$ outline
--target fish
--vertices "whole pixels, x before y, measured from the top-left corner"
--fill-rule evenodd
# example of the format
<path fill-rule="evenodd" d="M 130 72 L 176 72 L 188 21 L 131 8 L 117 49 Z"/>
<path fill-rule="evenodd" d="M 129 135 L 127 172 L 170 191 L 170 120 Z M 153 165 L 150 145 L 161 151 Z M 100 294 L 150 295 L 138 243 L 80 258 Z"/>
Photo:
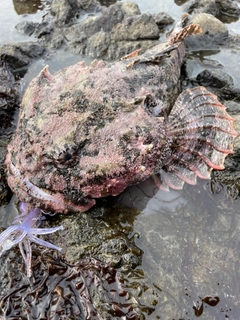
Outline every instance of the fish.
<path fill-rule="evenodd" d="M 170 187 L 177 190 L 181 189 L 185 182 L 193 185 L 197 183 L 197 177 L 209 180 L 212 169 L 223 170 L 225 157 L 233 152 L 233 142 L 237 134 L 234 128 L 234 119 L 227 114 L 225 106 L 218 101 L 217 97 L 202 86 L 187 89 L 181 92 L 179 82 L 185 51 L 184 38 L 201 33 L 201 28 L 194 24 L 184 26 L 188 16 L 184 14 L 164 43 L 160 43 L 141 54 L 138 50 L 113 63 L 95 59 L 88 67 L 83 61 L 52 74 L 47 66 L 30 83 L 22 100 L 16 133 L 8 147 L 8 153 L 6 158 L 7 178 L 10 187 L 20 200 L 31 204 L 35 207 L 60 213 L 77 212 L 85 212 L 95 205 L 96 199 L 121 194 L 128 186 L 137 184 L 151 177 L 157 177 L 160 188 L 166 190 Z"/>

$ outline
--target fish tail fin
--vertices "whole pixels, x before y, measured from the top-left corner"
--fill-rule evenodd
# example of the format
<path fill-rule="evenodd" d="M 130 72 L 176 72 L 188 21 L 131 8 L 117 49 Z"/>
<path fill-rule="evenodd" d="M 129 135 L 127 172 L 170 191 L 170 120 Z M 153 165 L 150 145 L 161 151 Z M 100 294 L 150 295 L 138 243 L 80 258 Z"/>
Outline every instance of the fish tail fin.
<path fill-rule="evenodd" d="M 226 111 L 224 106 L 218 101 L 216 96 L 208 91 L 203 87 L 198 87 L 187 89 L 180 94 L 174 105 L 166 122 L 166 134 L 171 144 L 170 148 L 171 152 L 166 162 L 164 159 L 164 166 L 160 173 L 163 186 L 169 186 L 175 189 L 182 189 L 184 182 L 194 185 L 196 182 L 197 176 L 203 179 L 210 179 L 211 169 L 216 169 L 220 170 L 224 169 L 224 162 L 225 158 L 228 154 L 233 153 L 233 142 L 237 134 L 233 127 L 234 119 L 230 117 Z"/>
<path fill-rule="evenodd" d="M 168 36 L 168 40 L 169 44 L 174 44 L 174 43 L 183 41 L 185 38 L 186 37 L 192 35 L 201 34 L 202 32 L 202 30 L 200 26 L 196 24 L 190 24 L 184 27 L 183 26 L 184 23 L 187 19 L 189 15 L 185 13 L 177 23 L 170 34 Z"/>

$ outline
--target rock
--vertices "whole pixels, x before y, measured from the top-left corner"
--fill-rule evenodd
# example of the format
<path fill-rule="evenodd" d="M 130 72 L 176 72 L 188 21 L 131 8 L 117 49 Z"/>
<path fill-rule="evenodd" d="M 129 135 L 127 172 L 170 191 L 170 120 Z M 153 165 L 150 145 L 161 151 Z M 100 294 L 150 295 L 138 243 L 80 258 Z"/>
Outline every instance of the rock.
<path fill-rule="evenodd" d="M 41 0 L 13 0 L 13 2 L 14 8 L 18 15 L 29 14 L 33 14 L 37 12 L 37 11 L 43 7 L 42 2 Z"/>
<path fill-rule="evenodd" d="M 112 39 L 115 41 L 131 40 L 131 41 L 147 39 L 158 39 L 159 37 L 159 29 L 152 16 L 147 14 L 142 14 L 140 15 L 134 16 L 126 18 L 121 24 L 119 24 L 113 29 L 112 34 Z"/>
<path fill-rule="evenodd" d="M 193 23 L 197 24 L 202 28 L 202 32 L 204 35 L 206 34 L 214 36 L 223 34 L 224 35 L 228 34 L 228 30 L 226 26 L 219 20 L 212 15 L 210 14 L 205 13 L 201 13 L 196 15 L 191 19 L 191 23 Z"/>
<path fill-rule="evenodd" d="M 96 58 L 104 57 L 108 59 L 117 59 L 139 48 L 142 48 L 142 52 L 148 48 L 153 46 L 157 43 L 153 40 L 159 38 L 159 28 L 151 15 L 141 14 L 139 8 L 135 3 L 131 2 L 123 3 L 119 2 L 106 9 L 98 16 L 90 16 L 80 23 L 65 28 L 64 34 L 68 42 L 68 46 L 71 51 L 82 54 L 86 54 Z"/>
<path fill-rule="evenodd" d="M 208 87 L 208 86 L 216 88 L 221 88 L 225 86 L 229 86 L 233 85 L 233 81 L 232 77 L 228 74 L 219 70 L 205 70 L 198 74 L 197 78 L 196 78 L 199 85 L 202 85 Z"/>
<path fill-rule="evenodd" d="M 0 128 L 0 205 L 4 204 L 9 200 L 11 193 L 6 180 L 5 165 L 4 163 L 7 152 L 7 144 L 9 143 L 10 139 L 16 128 L 16 121 L 14 121 L 14 117 L 18 107 L 20 103 L 19 95 L 20 89 L 19 83 L 16 82 L 14 77 L 6 63 L 2 62 L 0 69 L 0 117 L 1 121 Z"/>
<path fill-rule="evenodd" d="M 98 58 L 103 56 L 106 55 L 110 41 L 110 35 L 107 33 L 103 31 L 100 31 L 90 37 L 87 41 L 87 47 L 85 51 L 85 54 L 89 55 L 90 57 L 94 57 Z"/>
<path fill-rule="evenodd" d="M 190 5 L 188 9 L 188 13 L 206 13 L 214 15 L 216 17 L 222 21 L 225 22 L 231 22 L 231 20 L 229 21 L 230 17 L 238 19 L 240 14 L 240 10 L 236 1 L 228 0 L 194 0 Z"/>
<path fill-rule="evenodd" d="M 47 47 L 57 49 L 63 47 L 75 53 L 84 54 L 88 55 L 94 58 L 100 58 L 115 59 L 123 56 L 138 48 L 142 48 L 142 52 L 156 44 L 154 40 L 159 38 L 159 29 L 173 21 L 168 15 L 161 13 L 154 16 L 141 13 L 137 4 L 133 2 L 118 2 L 106 8 L 100 8 L 96 0 L 89 1 L 57 0 L 53 0 L 51 7 L 50 14 L 46 15 L 41 23 L 23 21 L 17 24 L 16 28 L 19 32 L 36 37 L 41 45 Z M 74 17 L 80 14 L 83 9 L 85 13 L 90 10 L 102 12 L 98 15 L 90 15 L 85 19 L 79 22 L 73 21 Z M 19 65 L 24 66 L 28 64 L 28 60 L 25 56 L 26 61 L 22 61 Z M 72 20 L 72 25 L 66 25 Z M 133 41 L 137 43 L 129 43 Z"/>
<path fill-rule="evenodd" d="M 124 267 L 124 269 L 131 269 L 133 263 L 139 266 L 143 252 L 134 244 L 134 238 L 129 239 L 129 236 L 133 230 L 133 223 L 134 219 L 138 213 L 138 211 L 133 209 L 122 207 L 118 205 L 110 204 L 109 201 L 105 209 L 96 208 L 88 213 L 86 214 L 61 216 L 57 223 L 63 225 L 65 232 L 63 231 L 64 242 L 61 242 L 63 238 L 55 234 L 55 239 L 51 240 L 64 249 L 66 258 L 68 261 L 75 262 L 87 257 L 92 256 L 114 267 Z M 46 226 L 52 226 L 56 224 L 49 219 L 49 222 L 46 221 Z M 124 254 L 125 258 L 123 260 L 122 258 Z"/>
<path fill-rule="evenodd" d="M 214 44 L 221 44 L 225 42 L 228 36 L 228 30 L 226 26 L 219 20 L 212 15 L 210 14 L 204 13 L 200 13 L 193 16 L 193 18 L 188 22 L 191 23 L 198 24 L 202 29 L 202 33 L 199 35 L 193 37 L 189 37 L 187 40 L 187 44 L 191 46 L 204 47 L 212 46 Z"/>
<path fill-rule="evenodd" d="M 159 28 L 163 28 L 170 24 L 174 23 L 174 19 L 171 16 L 166 13 L 162 12 L 159 12 L 161 13 L 153 14 L 153 18 L 155 22 L 158 26 Z"/>
<path fill-rule="evenodd" d="M 62 25 L 68 23 L 71 19 L 75 17 L 77 8 L 72 1 L 68 0 L 53 0 L 51 4 L 51 13 L 55 18 L 55 22 L 58 24 Z"/>
<path fill-rule="evenodd" d="M 1 59 L 8 63 L 12 71 L 15 71 L 26 66 L 30 63 L 33 58 L 36 58 L 40 56 L 44 53 L 45 49 L 41 46 L 34 42 L 23 42 L 25 43 L 8 44 L 0 46 L 0 55 Z"/>
<path fill-rule="evenodd" d="M 103 10 L 98 0 L 82 0 L 74 1 L 76 0 L 71 0 L 71 3 L 76 3 L 77 7 L 81 10 L 85 10 L 83 11 L 92 13 L 94 11 L 95 13 Z"/>
<path fill-rule="evenodd" d="M 91 36 L 102 30 L 106 32 L 111 32 L 114 27 L 121 22 L 126 18 L 131 16 L 140 14 L 140 11 L 138 7 L 135 3 L 121 3 L 119 2 L 114 5 L 112 5 L 101 13 L 99 16 L 90 16 L 80 23 L 73 26 L 73 30 L 77 28 L 79 32 L 84 32 L 87 36 Z M 71 33 L 71 26 L 69 30 Z"/>
<path fill-rule="evenodd" d="M 27 21 L 22 21 L 15 26 L 15 27 L 20 33 L 25 34 L 30 36 L 31 35 L 32 35 L 36 28 L 39 24 L 39 23 Z"/>

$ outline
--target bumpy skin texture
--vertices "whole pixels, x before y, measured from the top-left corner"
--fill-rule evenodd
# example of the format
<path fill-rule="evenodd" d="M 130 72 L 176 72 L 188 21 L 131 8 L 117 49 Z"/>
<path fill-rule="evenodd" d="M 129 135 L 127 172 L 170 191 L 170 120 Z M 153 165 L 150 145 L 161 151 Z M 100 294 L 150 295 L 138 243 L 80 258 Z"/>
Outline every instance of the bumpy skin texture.
<path fill-rule="evenodd" d="M 188 120 L 186 120 L 186 127 L 180 119 L 176 123 L 176 118 L 185 107 L 182 100 L 176 107 L 176 111 L 171 114 L 173 125 L 169 124 L 168 115 L 178 95 L 178 84 L 181 65 L 184 54 L 184 46 L 182 42 L 169 41 L 168 43 L 158 45 L 142 55 L 113 63 L 107 63 L 103 61 L 95 61 L 88 67 L 82 62 L 51 75 L 46 67 L 30 84 L 23 98 L 17 131 L 14 139 L 8 148 L 9 152 L 6 161 L 8 169 L 8 184 L 20 199 L 48 209 L 60 212 L 66 212 L 70 210 L 85 211 L 94 205 L 96 198 L 119 194 L 129 185 L 138 183 L 157 172 L 166 164 L 170 164 L 172 155 L 176 163 L 176 147 L 188 132 L 195 137 Z M 232 128 L 232 120 L 226 113 L 223 106 L 212 95 L 202 100 L 210 100 L 219 105 L 222 112 L 219 117 L 226 120 L 226 127 L 230 128 L 223 138 L 218 135 L 217 140 L 225 139 L 227 141 L 221 151 L 221 158 L 215 166 L 222 170 L 225 156 L 232 151 L 232 137 L 235 133 Z M 185 180 L 186 173 L 180 173 L 180 178 L 190 183 L 196 181 L 189 176 Z M 200 176 L 198 169 L 193 166 L 188 169 Z M 209 163 L 205 171 L 214 166 Z M 173 141 L 176 134 L 180 141 Z M 179 184 L 169 182 L 170 186 Z M 194 103 L 189 106 L 190 112 Z M 199 121 L 203 130 L 204 125 Z M 187 156 L 186 163 L 190 162 Z M 195 126 L 196 121 L 192 120 Z"/>

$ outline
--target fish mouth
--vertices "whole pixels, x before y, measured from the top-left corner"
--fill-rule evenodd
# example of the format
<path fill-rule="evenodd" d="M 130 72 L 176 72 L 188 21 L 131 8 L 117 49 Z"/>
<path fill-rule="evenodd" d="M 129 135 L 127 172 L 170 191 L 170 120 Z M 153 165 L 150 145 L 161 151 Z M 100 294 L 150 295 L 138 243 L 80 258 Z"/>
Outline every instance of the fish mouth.
<path fill-rule="evenodd" d="M 17 186 L 31 197 L 41 204 L 50 209 L 62 213 L 66 213 L 70 211 L 79 211 L 83 212 L 88 210 L 90 208 L 95 204 L 95 200 L 90 198 L 87 204 L 83 206 L 71 203 L 72 202 L 66 202 L 62 194 L 59 193 L 52 195 L 41 189 L 35 185 L 27 178 L 22 176 L 21 171 L 15 167 L 11 160 L 9 156 L 6 160 L 9 170 L 10 175 L 14 180 L 14 184 L 13 188 Z"/>
<path fill-rule="evenodd" d="M 18 181 L 19 186 L 27 192 L 31 197 L 41 200 L 46 201 L 51 201 L 60 204 L 64 204 L 64 203 L 60 201 L 53 196 L 49 194 L 42 190 L 32 183 L 26 177 L 22 178 L 22 176 L 20 170 L 16 168 L 13 164 L 11 160 L 9 160 L 9 170 L 10 174 L 14 177 L 14 179 Z"/>

